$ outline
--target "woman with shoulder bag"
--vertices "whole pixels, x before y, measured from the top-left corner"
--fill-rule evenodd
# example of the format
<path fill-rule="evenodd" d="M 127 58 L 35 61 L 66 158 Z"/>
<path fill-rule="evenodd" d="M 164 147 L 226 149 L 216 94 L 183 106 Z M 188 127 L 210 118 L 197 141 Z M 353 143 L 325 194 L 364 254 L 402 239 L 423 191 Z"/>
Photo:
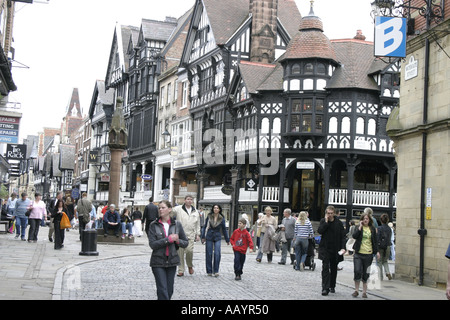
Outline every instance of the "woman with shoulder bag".
<path fill-rule="evenodd" d="M 60 249 L 64 247 L 65 229 L 61 229 L 60 224 L 61 226 L 61 221 L 63 217 L 63 214 L 67 211 L 67 207 L 62 199 L 58 199 L 56 204 L 54 210 L 51 214 L 51 218 L 53 218 L 55 236 L 54 245 L 54 249 L 56 250 Z"/>
<path fill-rule="evenodd" d="M 159 204 L 159 219 L 155 220 L 150 224 L 148 232 L 149 244 L 153 251 L 150 260 L 150 266 L 154 275 L 156 283 L 158 300 L 170 300 L 174 290 L 174 284 L 176 268 L 180 263 L 180 259 L 177 251 L 178 247 L 186 248 L 188 245 L 188 240 L 180 223 L 169 216 L 172 210 L 172 206 L 170 202 L 166 200 L 162 200 Z"/>
<path fill-rule="evenodd" d="M 362 297 L 367 299 L 367 283 L 370 273 L 370 269 L 375 253 L 379 259 L 376 230 L 372 224 L 372 220 L 368 213 L 363 213 L 360 218 L 359 226 L 354 230 L 353 236 L 355 243 L 353 247 L 354 251 L 354 272 L 355 290 L 352 296 L 357 297 L 359 293 L 359 287 L 361 280 L 363 283 L 363 288 Z"/>

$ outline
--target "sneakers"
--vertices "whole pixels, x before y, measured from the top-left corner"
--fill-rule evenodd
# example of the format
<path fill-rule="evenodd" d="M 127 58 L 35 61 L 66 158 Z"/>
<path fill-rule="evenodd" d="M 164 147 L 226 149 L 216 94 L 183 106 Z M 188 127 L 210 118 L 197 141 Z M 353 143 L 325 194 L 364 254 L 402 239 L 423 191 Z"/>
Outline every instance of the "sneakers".
<path fill-rule="evenodd" d="M 241 276 L 240 275 L 236 275 L 235 280 L 239 281 L 240 279 L 241 281 Z"/>

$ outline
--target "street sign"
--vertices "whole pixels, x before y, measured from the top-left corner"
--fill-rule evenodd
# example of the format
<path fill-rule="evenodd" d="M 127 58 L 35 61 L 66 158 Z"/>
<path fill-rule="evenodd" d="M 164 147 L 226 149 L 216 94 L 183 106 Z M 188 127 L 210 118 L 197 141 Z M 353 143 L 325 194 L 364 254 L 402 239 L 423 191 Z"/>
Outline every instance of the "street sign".
<path fill-rule="evenodd" d="M 374 55 L 384 57 L 406 57 L 407 18 L 376 16 L 375 20 Z"/>
<path fill-rule="evenodd" d="M 18 117 L 4 116 L 0 116 L 0 142 L 7 143 L 17 144 L 19 141 L 19 130 L 20 118 Z"/>
<path fill-rule="evenodd" d="M 7 147 L 6 154 L 6 158 L 9 160 L 17 160 L 21 161 L 22 160 L 26 160 L 26 158 L 27 146 L 22 144 L 8 144 Z"/>

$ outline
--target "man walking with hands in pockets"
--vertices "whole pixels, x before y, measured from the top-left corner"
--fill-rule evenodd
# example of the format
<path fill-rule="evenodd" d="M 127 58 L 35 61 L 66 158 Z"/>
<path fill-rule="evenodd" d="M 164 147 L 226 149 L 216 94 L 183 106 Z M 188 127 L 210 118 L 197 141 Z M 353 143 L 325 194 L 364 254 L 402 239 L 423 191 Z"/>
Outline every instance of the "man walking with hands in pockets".
<path fill-rule="evenodd" d="M 200 219 L 198 211 L 192 205 L 193 201 L 193 197 L 188 194 L 185 198 L 184 204 L 181 206 L 176 206 L 172 211 L 173 215 L 181 224 L 186 236 L 190 242 L 186 248 L 179 248 L 178 253 L 180 257 L 180 264 L 178 268 L 177 276 L 184 276 L 185 266 L 185 256 L 186 258 L 186 263 L 190 274 L 194 274 L 193 264 L 193 260 L 194 242 L 200 240 Z"/>

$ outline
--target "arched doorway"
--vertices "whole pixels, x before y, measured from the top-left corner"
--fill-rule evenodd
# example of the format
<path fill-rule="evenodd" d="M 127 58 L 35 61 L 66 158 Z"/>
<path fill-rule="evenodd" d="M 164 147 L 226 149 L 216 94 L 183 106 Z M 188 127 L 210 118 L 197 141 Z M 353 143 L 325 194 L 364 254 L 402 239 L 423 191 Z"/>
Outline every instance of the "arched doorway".
<path fill-rule="evenodd" d="M 297 160 L 291 163 L 287 171 L 287 175 L 286 177 L 289 189 L 289 199 L 291 199 L 291 208 L 293 212 L 308 211 L 310 220 L 315 221 L 319 221 L 324 210 L 324 173 L 322 167 L 314 161 L 304 160 Z"/>

